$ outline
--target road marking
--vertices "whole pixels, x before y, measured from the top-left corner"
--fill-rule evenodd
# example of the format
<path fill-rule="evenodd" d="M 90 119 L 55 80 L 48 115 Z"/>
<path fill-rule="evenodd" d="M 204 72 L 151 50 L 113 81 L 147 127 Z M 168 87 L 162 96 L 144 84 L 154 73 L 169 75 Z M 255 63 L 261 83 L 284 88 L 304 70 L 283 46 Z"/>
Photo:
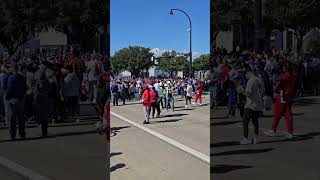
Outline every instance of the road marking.
<path fill-rule="evenodd" d="M 50 179 L 39 174 L 33 171 L 18 164 L 5 158 L 0 156 L 0 165 L 7 168 L 16 173 L 17 173 L 22 176 L 30 180 L 50 180 Z"/>
<path fill-rule="evenodd" d="M 146 132 L 153 136 L 162 140 L 179 149 L 203 161 L 208 164 L 210 164 L 210 157 L 191 148 L 178 142 L 163 135 L 157 132 L 143 126 L 128 119 L 118 114 L 111 111 L 111 115 L 120 119 Z"/>

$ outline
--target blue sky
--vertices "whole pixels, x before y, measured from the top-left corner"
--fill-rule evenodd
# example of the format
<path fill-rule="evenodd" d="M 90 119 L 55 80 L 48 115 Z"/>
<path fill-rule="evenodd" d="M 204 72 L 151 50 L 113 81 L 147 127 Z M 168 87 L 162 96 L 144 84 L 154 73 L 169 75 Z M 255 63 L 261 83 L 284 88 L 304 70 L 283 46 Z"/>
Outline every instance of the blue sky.
<path fill-rule="evenodd" d="M 210 43 L 210 0 L 111 0 L 110 10 L 111 26 L 110 24 L 111 48 L 111 56 L 116 51 L 131 45 L 135 45 L 147 47 L 152 49 L 157 47 L 161 50 L 169 50 L 173 49 L 180 52 L 189 52 L 189 32 L 187 31 L 189 27 L 189 22 L 186 16 L 182 12 L 175 11 L 173 16 L 169 15 L 170 9 L 175 8 L 181 9 L 187 12 L 191 18 L 192 22 L 192 35 L 194 56 L 201 54 L 209 53 Z"/>

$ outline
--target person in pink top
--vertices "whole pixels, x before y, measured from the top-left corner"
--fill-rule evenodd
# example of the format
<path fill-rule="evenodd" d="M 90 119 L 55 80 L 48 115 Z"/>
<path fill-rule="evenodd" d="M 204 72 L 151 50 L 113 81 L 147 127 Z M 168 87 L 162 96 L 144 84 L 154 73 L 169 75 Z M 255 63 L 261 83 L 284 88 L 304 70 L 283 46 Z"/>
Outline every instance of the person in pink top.
<path fill-rule="evenodd" d="M 144 120 L 143 124 L 149 124 L 150 122 L 149 123 L 150 116 L 151 100 L 150 92 L 147 84 L 144 84 L 143 87 L 143 92 L 141 101 L 140 101 L 143 105 L 144 116 Z"/>

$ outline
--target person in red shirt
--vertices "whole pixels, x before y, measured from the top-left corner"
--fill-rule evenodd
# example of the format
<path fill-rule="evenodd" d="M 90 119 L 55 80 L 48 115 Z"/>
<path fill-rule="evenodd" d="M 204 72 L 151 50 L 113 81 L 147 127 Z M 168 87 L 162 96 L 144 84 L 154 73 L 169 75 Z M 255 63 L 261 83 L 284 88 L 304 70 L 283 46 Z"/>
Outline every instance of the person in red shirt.
<path fill-rule="evenodd" d="M 198 81 L 198 85 L 199 83 L 196 93 L 196 98 L 195 103 L 196 105 L 199 99 L 200 103 L 199 105 L 202 105 L 202 98 L 203 84 L 201 81 Z"/>
<path fill-rule="evenodd" d="M 157 117 L 159 117 L 159 111 L 157 107 L 157 103 L 159 96 L 158 98 L 158 94 L 157 91 L 156 91 L 154 86 L 151 86 L 150 95 L 151 106 L 152 112 L 152 118 L 154 118 L 156 107 L 158 112 Z"/>
<path fill-rule="evenodd" d="M 147 84 L 144 84 L 143 87 L 143 92 L 141 102 L 143 105 L 144 116 L 144 120 L 143 124 L 150 124 L 149 120 L 150 114 L 151 101 L 151 97 L 149 89 Z"/>
<path fill-rule="evenodd" d="M 283 66 L 283 70 L 280 74 L 280 81 L 278 81 L 275 91 L 275 98 L 274 113 L 274 117 L 272 127 L 272 129 L 265 132 L 265 134 L 272 137 L 276 135 L 278 125 L 282 115 L 283 113 L 285 116 L 286 124 L 288 133 L 287 138 L 292 140 L 293 136 L 293 127 L 292 106 L 292 100 L 294 96 L 294 88 L 296 79 L 296 75 L 295 74 L 291 69 L 290 65 L 288 64 L 287 64 Z M 283 95 L 284 101 L 285 102 L 281 101 L 280 91 L 283 91 Z"/>

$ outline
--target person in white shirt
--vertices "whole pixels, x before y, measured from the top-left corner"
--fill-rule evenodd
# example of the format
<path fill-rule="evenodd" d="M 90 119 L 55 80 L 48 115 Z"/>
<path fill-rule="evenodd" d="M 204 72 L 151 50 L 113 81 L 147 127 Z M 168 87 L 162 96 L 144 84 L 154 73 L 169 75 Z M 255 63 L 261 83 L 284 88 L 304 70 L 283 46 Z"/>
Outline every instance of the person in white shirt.
<path fill-rule="evenodd" d="M 93 54 L 91 57 L 89 62 L 87 62 L 87 69 L 89 85 L 89 95 L 88 100 L 93 103 L 96 103 L 97 95 L 97 82 L 99 78 L 102 73 L 103 67 L 102 69 L 101 64 L 99 61 L 99 55 L 97 54 Z"/>

